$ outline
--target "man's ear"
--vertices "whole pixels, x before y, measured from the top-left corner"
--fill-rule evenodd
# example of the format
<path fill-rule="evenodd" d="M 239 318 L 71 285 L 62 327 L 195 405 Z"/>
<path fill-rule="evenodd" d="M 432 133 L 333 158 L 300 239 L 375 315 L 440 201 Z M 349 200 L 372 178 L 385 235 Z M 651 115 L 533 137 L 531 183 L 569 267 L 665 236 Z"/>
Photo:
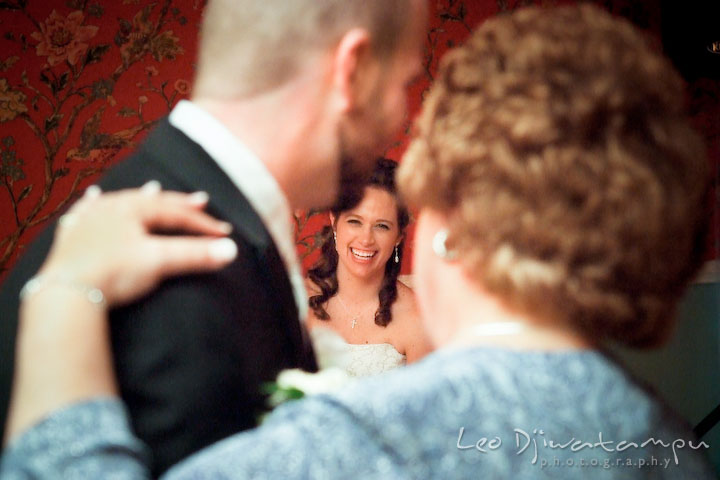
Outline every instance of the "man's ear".
<path fill-rule="evenodd" d="M 368 31 L 360 28 L 354 28 L 343 35 L 335 51 L 333 65 L 333 82 L 340 100 L 340 109 L 345 112 L 351 111 L 358 107 L 366 104 L 371 94 L 378 71 L 379 66 L 372 52 L 371 39 Z"/>

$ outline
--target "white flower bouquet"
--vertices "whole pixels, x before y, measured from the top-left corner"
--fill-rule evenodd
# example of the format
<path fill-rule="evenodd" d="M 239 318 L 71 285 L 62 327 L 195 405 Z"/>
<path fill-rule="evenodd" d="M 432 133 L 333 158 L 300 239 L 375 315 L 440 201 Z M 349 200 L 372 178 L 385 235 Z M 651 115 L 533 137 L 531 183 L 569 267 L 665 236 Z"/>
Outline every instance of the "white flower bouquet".
<path fill-rule="evenodd" d="M 336 367 L 329 367 L 321 370 L 316 373 L 311 373 L 298 369 L 287 369 L 280 372 L 275 382 L 266 383 L 263 389 L 264 393 L 269 395 L 268 404 L 272 409 L 288 401 L 302 398 L 307 395 L 311 395 L 323 393 L 330 393 L 338 391 L 350 382 L 352 378 L 343 369 Z"/>

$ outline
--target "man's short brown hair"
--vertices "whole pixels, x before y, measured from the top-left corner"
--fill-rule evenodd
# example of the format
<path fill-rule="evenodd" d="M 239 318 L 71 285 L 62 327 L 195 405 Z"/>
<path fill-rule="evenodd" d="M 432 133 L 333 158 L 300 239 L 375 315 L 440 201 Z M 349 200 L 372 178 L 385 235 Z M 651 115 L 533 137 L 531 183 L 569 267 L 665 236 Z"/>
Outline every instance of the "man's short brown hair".
<path fill-rule="evenodd" d="M 331 47 L 349 30 L 356 27 L 366 29 L 370 34 L 374 53 L 381 57 L 393 51 L 407 30 L 409 10 L 414 3 L 409 0 L 210 0 L 206 8 L 200 35 L 198 73 L 194 90 L 197 95 L 224 98 L 244 97 L 268 90 L 282 84 L 293 76 L 308 57 Z"/>

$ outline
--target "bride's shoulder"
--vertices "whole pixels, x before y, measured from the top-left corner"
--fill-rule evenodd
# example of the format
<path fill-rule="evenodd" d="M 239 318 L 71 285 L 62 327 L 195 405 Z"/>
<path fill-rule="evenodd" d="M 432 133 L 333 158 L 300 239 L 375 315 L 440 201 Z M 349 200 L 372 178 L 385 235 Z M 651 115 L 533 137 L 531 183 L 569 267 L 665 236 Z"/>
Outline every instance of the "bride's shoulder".
<path fill-rule="evenodd" d="M 406 355 L 409 364 L 421 358 L 431 350 L 427 337 L 423 328 L 415 295 L 412 289 L 403 283 L 398 282 L 398 296 L 393 309 L 393 317 L 394 331 L 396 334 L 398 350 Z"/>
<path fill-rule="evenodd" d="M 399 317 L 415 317 L 418 315 L 415 295 L 412 289 L 400 281 L 397 281 L 397 290 L 398 294 L 397 299 L 393 307 L 393 316 L 397 315 Z"/>
<path fill-rule="evenodd" d="M 407 301 L 410 300 L 414 301 L 415 297 L 414 292 L 412 288 L 401 281 L 397 281 L 398 300 L 403 300 Z"/>

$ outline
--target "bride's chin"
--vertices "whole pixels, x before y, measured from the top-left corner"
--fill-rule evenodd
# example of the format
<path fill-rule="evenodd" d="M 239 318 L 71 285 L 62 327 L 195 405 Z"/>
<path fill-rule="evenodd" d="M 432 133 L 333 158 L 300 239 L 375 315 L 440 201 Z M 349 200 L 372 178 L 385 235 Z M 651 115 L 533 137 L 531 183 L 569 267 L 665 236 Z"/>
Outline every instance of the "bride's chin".
<path fill-rule="evenodd" d="M 384 275 L 384 269 L 380 266 L 373 262 L 369 264 L 356 263 L 350 268 L 348 268 L 348 273 L 354 277 L 360 279 L 367 280 L 375 277 Z"/>

